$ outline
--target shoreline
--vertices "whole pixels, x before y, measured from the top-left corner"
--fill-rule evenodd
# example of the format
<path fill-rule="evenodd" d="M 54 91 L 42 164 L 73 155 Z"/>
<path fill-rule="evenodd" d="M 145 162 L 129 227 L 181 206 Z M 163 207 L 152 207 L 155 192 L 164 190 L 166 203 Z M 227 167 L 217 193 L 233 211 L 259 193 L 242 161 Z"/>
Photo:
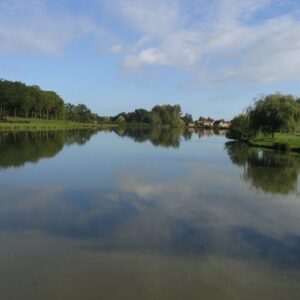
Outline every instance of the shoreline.
<path fill-rule="evenodd" d="M 93 129 L 99 129 L 114 128 L 118 126 L 114 124 L 105 124 L 83 123 L 76 123 L 68 121 L 60 120 L 50 120 L 28 119 L 28 120 L 24 119 L 19 121 L 13 122 L 0 122 L 0 133 L 10 132 L 31 131 L 53 131 L 60 130 Z"/>
<path fill-rule="evenodd" d="M 264 145 L 257 143 L 246 141 L 245 144 L 246 142 L 249 146 L 253 147 L 267 149 L 282 152 L 291 152 L 300 154 L 300 148 L 294 148 L 284 149 L 280 149 L 277 147 L 273 145 Z"/>
<path fill-rule="evenodd" d="M 256 137 L 252 139 L 245 141 L 248 145 L 255 147 L 261 148 L 270 149 L 277 151 L 286 152 L 291 152 L 300 153 L 300 136 L 295 134 L 290 134 L 276 133 L 274 138 L 272 138 L 268 136 L 263 137 L 265 136 Z"/>

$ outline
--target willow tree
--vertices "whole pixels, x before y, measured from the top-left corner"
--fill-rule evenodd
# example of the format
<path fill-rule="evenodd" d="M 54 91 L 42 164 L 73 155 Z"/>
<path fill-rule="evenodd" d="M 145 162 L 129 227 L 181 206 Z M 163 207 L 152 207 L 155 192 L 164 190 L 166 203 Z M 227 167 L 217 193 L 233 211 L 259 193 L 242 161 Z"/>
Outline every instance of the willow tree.
<path fill-rule="evenodd" d="M 300 106 L 295 97 L 289 95 L 285 95 L 278 93 L 274 94 L 262 97 L 257 101 L 255 103 L 252 107 L 248 108 L 247 113 L 249 117 L 249 124 L 252 129 L 256 132 L 261 131 L 264 133 L 271 133 L 273 138 L 276 131 L 293 131 L 297 123 L 300 119 Z"/>

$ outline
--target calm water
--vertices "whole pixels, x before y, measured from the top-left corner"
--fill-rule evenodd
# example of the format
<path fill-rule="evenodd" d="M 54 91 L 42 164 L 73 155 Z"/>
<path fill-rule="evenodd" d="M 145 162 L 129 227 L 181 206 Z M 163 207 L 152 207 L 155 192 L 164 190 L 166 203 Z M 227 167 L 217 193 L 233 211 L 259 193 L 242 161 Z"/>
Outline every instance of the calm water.
<path fill-rule="evenodd" d="M 183 299 L 196 300 L 273 299 L 300 299 L 300 156 L 250 148 L 243 144 L 231 143 L 222 135 L 216 135 L 211 132 L 201 133 L 176 131 L 142 130 L 121 130 L 101 132 L 80 131 L 70 132 L 0 134 L 0 300 L 60 300 L 139 299 L 169 300 Z"/>

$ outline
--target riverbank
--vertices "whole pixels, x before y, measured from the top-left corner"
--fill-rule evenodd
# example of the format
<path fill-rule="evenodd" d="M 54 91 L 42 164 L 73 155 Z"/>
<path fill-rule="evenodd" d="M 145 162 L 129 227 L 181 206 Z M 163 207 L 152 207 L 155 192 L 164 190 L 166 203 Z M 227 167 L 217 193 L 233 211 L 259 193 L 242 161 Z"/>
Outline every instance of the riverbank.
<path fill-rule="evenodd" d="M 287 151 L 288 150 L 298 152 L 300 152 L 300 134 L 294 134 L 276 133 L 274 137 L 261 135 L 255 137 L 250 139 L 248 142 L 251 146 L 267 148 L 278 150 L 283 150 Z"/>
<path fill-rule="evenodd" d="M 108 124 L 86 123 L 77 123 L 64 120 L 46 120 L 27 118 L 29 119 L 23 118 L 8 118 L 6 122 L 0 122 L 0 132 L 15 131 L 32 131 L 55 130 L 61 130 L 84 129 L 100 129 L 118 127 L 114 124 Z"/>

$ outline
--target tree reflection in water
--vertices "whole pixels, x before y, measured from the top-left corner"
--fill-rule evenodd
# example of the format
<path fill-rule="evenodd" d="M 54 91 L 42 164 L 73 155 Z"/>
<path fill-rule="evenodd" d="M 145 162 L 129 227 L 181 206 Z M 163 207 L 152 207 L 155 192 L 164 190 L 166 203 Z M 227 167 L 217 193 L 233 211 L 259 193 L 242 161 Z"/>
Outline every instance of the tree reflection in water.
<path fill-rule="evenodd" d="M 27 132 L 12 132 L 0 134 L 0 168 L 20 167 L 21 166 L 28 162 L 34 163 L 38 161 L 42 158 L 48 158 L 53 157 L 59 153 L 63 149 L 64 145 L 70 145 L 75 143 L 81 145 L 85 144 L 97 131 L 91 130 L 71 130 L 69 131 L 49 131 Z"/>
<path fill-rule="evenodd" d="M 111 130 L 121 137 L 129 137 L 135 141 L 140 143 L 144 142 L 149 141 L 155 146 L 166 148 L 179 148 L 181 144 L 182 138 L 186 141 L 190 140 L 195 133 L 200 138 L 203 136 L 212 136 L 218 134 L 224 135 L 225 133 L 224 131 L 208 130 L 203 130 L 195 128 L 176 128 L 172 127 L 168 128 L 150 127 L 139 128 L 137 127 L 119 127 Z"/>
<path fill-rule="evenodd" d="M 232 162 L 244 169 L 243 175 L 243 179 L 248 182 L 257 189 L 259 189 L 267 193 L 287 195 L 293 193 L 298 193 L 298 180 L 300 169 L 300 155 L 293 153 L 272 151 L 268 149 L 262 149 L 251 147 L 244 143 L 234 142 L 229 142 L 225 144 L 226 150 Z"/>

